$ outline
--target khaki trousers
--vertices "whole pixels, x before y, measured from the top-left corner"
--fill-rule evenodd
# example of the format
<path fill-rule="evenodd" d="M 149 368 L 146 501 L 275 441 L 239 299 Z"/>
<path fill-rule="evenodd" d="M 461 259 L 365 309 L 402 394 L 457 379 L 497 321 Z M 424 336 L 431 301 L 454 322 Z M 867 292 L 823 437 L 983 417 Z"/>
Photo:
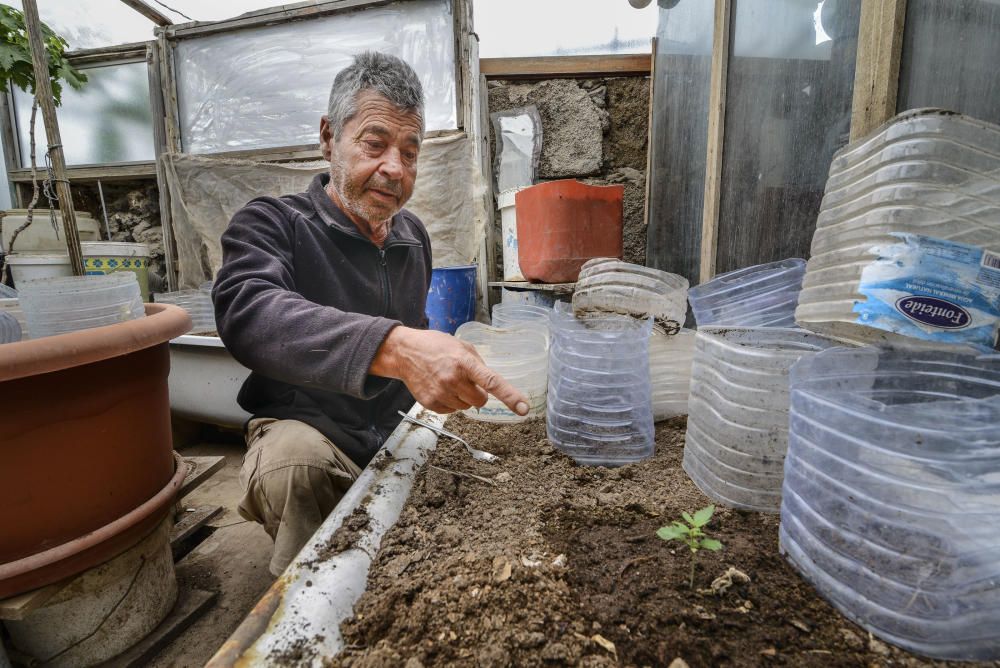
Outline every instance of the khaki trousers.
<path fill-rule="evenodd" d="M 280 575 L 314 533 L 361 473 L 361 469 L 315 428 L 296 420 L 278 420 L 271 418 L 256 418 L 249 422 L 247 428 L 247 450 L 240 475 L 244 495 L 238 506 L 238 512 L 243 518 L 260 523 L 275 542 L 269 569 L 273 575 Z"/>

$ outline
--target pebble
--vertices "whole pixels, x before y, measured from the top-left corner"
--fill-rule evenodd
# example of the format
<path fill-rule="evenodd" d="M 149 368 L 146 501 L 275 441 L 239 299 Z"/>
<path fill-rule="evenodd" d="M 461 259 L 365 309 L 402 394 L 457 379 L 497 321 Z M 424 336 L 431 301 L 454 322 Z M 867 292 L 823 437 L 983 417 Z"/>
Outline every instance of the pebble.
<path fill-rule="evenodd" d="M 862 650 L 864 647 L 864 642 L 861 637 L 851 630 L 847 628 L 839 628 L 839 633 L 844 643 L 852 650 Z"/>
<path fill-rule="evenodd" d="M 406 662 L 404 668 L 424 668 L 424 664 L 416 657 L 410 657 Z"/>
<path fill-rule="evenodd" d="M 513 476 L 509 472 L 503 471 L 496 475 L 495 478 L 496 482 L 503 484 L 509 483 L 513 480 Z"/>
<path fill-rule="evenodd" d="M 670 663 L 668 668 L 689 668 L 689 666 L 681 657 L 677 657 Z"/>

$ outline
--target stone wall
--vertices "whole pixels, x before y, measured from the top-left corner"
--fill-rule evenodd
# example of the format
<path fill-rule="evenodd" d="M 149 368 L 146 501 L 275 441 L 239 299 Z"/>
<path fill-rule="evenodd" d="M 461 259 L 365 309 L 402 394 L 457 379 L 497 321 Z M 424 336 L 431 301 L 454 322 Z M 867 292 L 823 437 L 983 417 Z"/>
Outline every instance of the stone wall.
<path fill-rule="evenodd" d="M 88 184 L 73 184 L 74 205 L 77 209 L 88 212 L 99 222 L 103 240 L 144 243 L 150 247 L 151 254 L 150 273 L 150 289 L 154 292 L 166 291 L 164 246 L 160 215 L 158 190 L 154 180 L 101 183 L 108 217 L 106 229 L 97 185 Z"/>
<path fill-rule="evenodd" d="M 540 81 L 492 81 L 488 83 L 489 112 L 495 112 L 535 104 L 542 120 L 543 146 L 538 174 L 539 181 L 573 178 L 592 184 L 624 184 L 624 260 L 645 265 L 646 231 L 644 223 L 646 158 L 648 134 L 649 77 L 622 77 L 599 79 L 556 79 Z M 497 245 L 498 263 L 502 261 L 502 249 Z M 495 239 L 500 240 L 498 213 Z"/>

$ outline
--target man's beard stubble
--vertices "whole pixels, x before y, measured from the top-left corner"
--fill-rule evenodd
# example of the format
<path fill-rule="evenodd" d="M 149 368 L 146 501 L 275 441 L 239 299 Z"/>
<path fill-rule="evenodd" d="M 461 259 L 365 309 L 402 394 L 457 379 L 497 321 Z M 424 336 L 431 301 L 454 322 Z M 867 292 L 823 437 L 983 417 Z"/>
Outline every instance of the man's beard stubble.
<path fill-rule="evenodd" d="M 347 171 L 339 159 L 331 159 L 329 187 L 334 190 L 349 213 L 367 223 L 372 232 L 383 226 L 387 227 L 391 218 L 401 209 L 401 203 L 394 207 L 388 206 L 373 206 L 366 203 L 363 198 L 365 188 L 373 188 L 391 193 L 396 196 L 398 204 L 402 191 L 401 182 L 384 179 L 375 174 L 365 183 L 360 185 L 351 182 L 347 177 Z"/>

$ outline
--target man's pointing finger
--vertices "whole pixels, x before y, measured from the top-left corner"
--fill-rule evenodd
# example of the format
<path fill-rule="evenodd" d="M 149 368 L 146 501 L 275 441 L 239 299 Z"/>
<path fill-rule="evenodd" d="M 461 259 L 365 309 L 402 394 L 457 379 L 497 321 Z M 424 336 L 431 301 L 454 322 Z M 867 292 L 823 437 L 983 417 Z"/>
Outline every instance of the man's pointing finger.
<path fill-rule="evenodd" d="M 468 376 L 472 381 L 502 402 L 511 410 L 519 415 L 526 415 L 529 410 L 528 398 L 515 388 L 500 375 L 485 365 L 468 358 L 467 365 Z"/>

